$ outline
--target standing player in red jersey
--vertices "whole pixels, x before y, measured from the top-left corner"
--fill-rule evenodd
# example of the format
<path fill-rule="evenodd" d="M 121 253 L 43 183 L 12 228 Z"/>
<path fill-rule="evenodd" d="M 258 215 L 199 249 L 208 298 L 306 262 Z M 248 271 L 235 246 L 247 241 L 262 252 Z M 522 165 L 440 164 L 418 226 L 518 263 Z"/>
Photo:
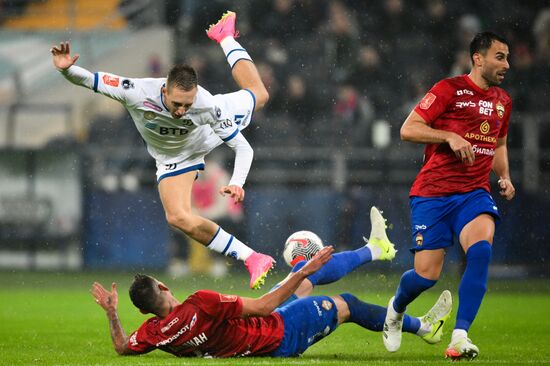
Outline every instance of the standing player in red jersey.
<path fill-rule="evenodd" d="M 136 275 L 129 292 L 132 302 L 143 313 L 152 313 L 156 316 L 147 320 L 129 336 L 125 334 L 117 314 L 118 296 L 116 284 L 112 284 L 110 293 L 97 282 L 93 284 L 92 293 L 96 301 L 105 311 L 108 318 L 113 345 L 119 355 L 136 355 L 159 349 L 180 357 L 232 357 L 255 356 L 288 357 L 300 355 L 310 346 L 331 333 L 341 323 L 352 322 L 372 331 L 381 331 L 386 311 L 384 307 L 365 303 L 348 293 L 332 296 L 308 296 L 297 299 L 284 306 L 280 305 L 298 290 L 305 280 L 315 274 L 330 261 L 335 260 L 332 247 L 325 247 L 313 258 L 291 274 L 274 290 L 256 299 L 223 294 L 205 290 L 197 291 L 182 302 L 178 301 L 163 283 L 147 275 Z M 439 342 L 441 338 L 439 322 L 446 322 L 453 306 L 450 291 L 444 291 L 434 306 L 421 318 L 415 318 L 405 315 L 403 321 L 403 331 L 418 335 L 431 344 Z"/>
<path fill-rule="evenodd" d="M 512 104 L 510 96 L 499 87 L 509 67 L 508 59 L 509 47 L 506 40 L 490 31 L 476 34 L 470 45 L 472 68 L 469 74 L 443 80 L 434 85 L 407 118 L 401 129 L 401 140 L 426 144 L 424 164 L 410 191 L 410 198 L 414 263 L 414 268 L 404 273 L 394 297 L 390 299 L 384 325 L 383 340 L 387 349 L 392 352 L 397 351 L 401 342 L 402 317 L 407 305 L 423 292 L 434 285 L 440 276 L 446 248 L 452 245 L 453 236 L 457 237 L 466 255 L 467 264 L 458 290 L 459 302 L 456 323 L 450 344 L 445 353 L 446 357 L 474 359 L 480 351 L 468 337 L 468 331 L 478 311 L 485 293 L 495 227 L 500 218 L 496 204 L 490 194 L 489 175 L 492 169 L 499 178 L 500 194 L 509 201 L 514 197 L 515 190 L 510 178 L 507 148 L 507 133 Z"/>

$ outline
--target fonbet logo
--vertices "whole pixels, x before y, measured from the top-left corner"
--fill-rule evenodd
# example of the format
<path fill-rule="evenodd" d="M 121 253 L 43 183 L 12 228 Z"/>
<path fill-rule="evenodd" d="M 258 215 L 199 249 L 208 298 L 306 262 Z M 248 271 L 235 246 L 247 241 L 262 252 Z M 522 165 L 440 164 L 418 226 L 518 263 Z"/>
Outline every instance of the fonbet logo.
<path fill-rule="evenodd" d="M 479 114 L 489 116 L 491 116 L 493 111 L 493 104 L 494 103 L 482 100 L 481 100 L 478 101 L 479 110 Z"/>

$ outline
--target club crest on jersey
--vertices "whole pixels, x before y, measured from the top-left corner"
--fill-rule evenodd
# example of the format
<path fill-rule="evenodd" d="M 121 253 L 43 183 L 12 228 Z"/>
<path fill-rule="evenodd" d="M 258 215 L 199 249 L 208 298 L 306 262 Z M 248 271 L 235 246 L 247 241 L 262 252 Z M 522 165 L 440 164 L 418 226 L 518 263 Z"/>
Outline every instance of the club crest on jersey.
<path fill-rule="evenodd" d="M 496 105 L 496 108 L 497 114 L 499 118 L 503 118 L 505 112 L 505 108 L 504 107 L 500 101 L 498 101 Z"/>
<path fill-rule="evenodd" d="M 418 246 L 422 246 L 423 244 L 423 235 L 420 233 L 418 233 L 415 238 L 416 244 Z"/>
<path fill-rule="evenodd" d="M 481 123 L 480 128 L 480 132 L 484 134 L 485 134 L 489 133 L 490 129 L 490 125 L 488 121 L 486 119 L 485 121 Z"/>
<path fill-rule="evenodd" d="M 150 111 L 146 111 L 145 113 L 144 111 L 143 117 L 147 120 L 151 120 L 155 119 L 156 115 L 154 112 Z"/>
<path fill-rule="evenodd" d="M 425 110 L 430 108 L 430 107 L 436 99 L 436 95 L 432 94 L 434 93 L 428 92 L 423 98 L 419 104 L 420 109 L 424 109 Z"/>
<path fill-rule="evenodd" d="M 327 311 L 330 311 L 332 307 L 333 306 L 331 302 L 327 300 L 323 300 L 321 306 L 321 307 Z"/>
<path fill-rule="evenodd" d="M 192 126 L 193 124 L 193 123 L 191 119 L 182 119 L 180 120 L 182 125 L 186 127 Z"/>

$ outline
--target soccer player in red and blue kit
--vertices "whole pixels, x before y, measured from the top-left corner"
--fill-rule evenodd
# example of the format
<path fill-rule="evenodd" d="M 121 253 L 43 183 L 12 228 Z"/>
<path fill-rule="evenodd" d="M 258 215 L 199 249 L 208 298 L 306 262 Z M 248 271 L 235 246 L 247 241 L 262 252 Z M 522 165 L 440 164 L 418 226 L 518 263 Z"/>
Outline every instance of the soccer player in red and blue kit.
<path fill-rule="evenodd" d="M 275 289 L 257 299 L 222 294 L 208 290 L 197 291 L 182 302 L 178 301 L 163 283 L 147 275 L 137 275 L 130 288 L 130 296 L 133 303 L 143 313 L 152 313 L 156 316 L 148 319 L 131 336 L 126 336 L 117 314 L 118 294 L 114 282 L 110 292 L 98 283 L 93 283 L 92 294 L 96 301 L 107 313 L 114 348 L 120 355 L 136 355 L 159 349 L 181 357 L 232 357 L 255 356 L 288 357 L 300 355 L 310 346 L 331 333 L 341 323 L 352 322 L 370 330 L 381 331 L 386 311 L 384 307 L 365 303 L 348 293 L 332 296 L 305 296 L 281 306 L 284 301 L 297 292 L 307 278 L 311 291 L 312 277 L 325 269 L 331 271 L 331 267 L 326 265 L 332 261 L 342 262 L 346 256 L 332 257 L 332 247 L 324 247 L 309 262 L 301 262 L 300 268 L 295 270 Z M 441 326 L 449 317 L 452 307 L 451 293 L 445 290 L 434 306 L 421 319 L 404 315 L 403 331 L 418 335 L 431 344 L 439 342 L 441 338 Z M 320 284 L 337 280 L 339 276 L 324 274 L 316 277 Z M 304 288 L 299 293 L 304 294 Z"/>
<path fill-rule="evenodd" d="M 509 47 L 505 39 L 491 32 L 483 32 L 476 35 L 470 45 L 472 68 L 469 74 L 446 79 L 436 83 L 408 116 L 401 129 L 401 138 L 406 141 L 426 144 L 424 164 L 410 191 L 410 198 L 414 268 L 404 273 L 394 297 L 389 301 L 383 333 L 383 341 L 388 351 L 395 352 L 400 347 L 403 315 L 407 305 L 423 292 L 433 286 L 440 276 L 446 248 L 452 245 L 453 236 L 457 237 L 466 256 L 466 267 L 458 290 L 459 302 L 455 328 L 445 356 L 455 359 L 474 359 L 480 351 L 468 337 L 468 331 L 478 311 L 486 290 L 495 226 L 500 219 L 498 209 L 490 193 L 489 175 L 492 169 L 499 178 L 500 194 L 507 200 L 514 198 L 515 190 L 510 178 L 507 148 L 507 133 L 512 104 L 510 96 L 499 87 L 509 67 L 508 59 Z"/>

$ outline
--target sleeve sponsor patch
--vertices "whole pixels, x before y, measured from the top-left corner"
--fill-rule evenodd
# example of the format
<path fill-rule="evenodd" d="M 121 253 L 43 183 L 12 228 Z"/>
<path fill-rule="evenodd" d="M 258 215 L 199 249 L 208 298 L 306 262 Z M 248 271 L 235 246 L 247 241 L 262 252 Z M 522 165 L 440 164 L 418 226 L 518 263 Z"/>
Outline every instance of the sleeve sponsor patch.
<path fill-rule="evenodd" d="M 426 94 L 420 102 L 419 105 L 420 109 L 428 110 L 430 107 L 436 99 L 438 97 L 432 93 L 430 92 Z"/>
<path fill-rule="evenodd" d="M 119 81 L 120 81 L 119 77 L 116 77 L 111 75 L 105 74 L 102 78 L 104 84 L 107 85 L 115 87 L 118 87 L 119 85 Z"/>
<path fill-rule="evenodd" d="M 237 300 L 237 296 L 235 295 L 228 295 L 220 294 L 220 302 L 236 302 Z"/>

